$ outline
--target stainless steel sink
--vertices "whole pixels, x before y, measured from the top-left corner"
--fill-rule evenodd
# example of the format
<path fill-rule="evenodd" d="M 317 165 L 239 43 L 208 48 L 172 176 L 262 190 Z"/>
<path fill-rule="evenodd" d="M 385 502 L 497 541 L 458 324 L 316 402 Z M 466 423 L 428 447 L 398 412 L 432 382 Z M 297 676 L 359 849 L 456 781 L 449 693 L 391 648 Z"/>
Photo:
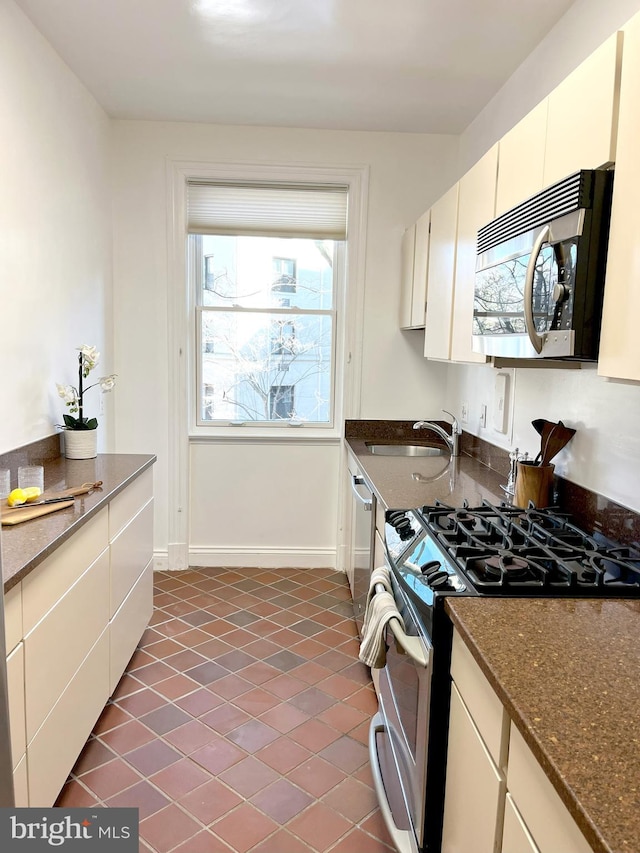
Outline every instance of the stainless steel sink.
<path fill-rule="evenodd" d="M 442 447 L 413 445 L 407 444 L 387 444 L 368 442 L 364 442 L 370 453 L 377 455 L 411 457 L 434 457 L 448 455 L 448 450 Z"/>

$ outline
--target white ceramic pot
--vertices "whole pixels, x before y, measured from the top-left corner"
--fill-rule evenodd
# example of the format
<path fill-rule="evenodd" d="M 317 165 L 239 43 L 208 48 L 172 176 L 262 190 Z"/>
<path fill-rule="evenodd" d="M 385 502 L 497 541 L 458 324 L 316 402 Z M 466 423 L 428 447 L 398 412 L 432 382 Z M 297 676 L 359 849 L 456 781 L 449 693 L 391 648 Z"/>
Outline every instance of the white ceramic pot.
<path fill-rule="evenodd" d="M 91 459 L 97 457 L 97 429 L 89 430 L 74 430 L 64 429 L 64 454 L 67 459 Z"/>

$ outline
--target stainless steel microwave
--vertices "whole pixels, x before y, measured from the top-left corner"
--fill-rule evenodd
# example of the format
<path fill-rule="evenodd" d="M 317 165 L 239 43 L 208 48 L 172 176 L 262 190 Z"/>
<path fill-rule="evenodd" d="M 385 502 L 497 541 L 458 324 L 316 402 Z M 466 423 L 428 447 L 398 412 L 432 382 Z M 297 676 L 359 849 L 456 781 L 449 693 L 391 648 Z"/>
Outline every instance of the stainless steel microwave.
<path fill-rule="evenodd" d="M 597 359 L 612 195 L 613 169 L 581 170 L 551 186 L 510 210 L 480 229 L 478 235 L 473 324 L 473 350 L 491 356 L 518 358 L 558 358 L 588 361 Z"/>

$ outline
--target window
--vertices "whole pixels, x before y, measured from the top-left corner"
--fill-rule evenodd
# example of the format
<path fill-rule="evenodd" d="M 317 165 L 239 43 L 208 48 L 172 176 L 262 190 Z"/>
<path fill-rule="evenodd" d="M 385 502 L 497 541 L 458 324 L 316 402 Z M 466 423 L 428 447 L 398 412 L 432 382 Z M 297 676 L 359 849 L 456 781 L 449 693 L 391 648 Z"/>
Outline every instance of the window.
<path fill-rule="evenodd" d="M 340 258 L 346 229 L 346 190 L 342 187 L 255 186 L 190 182 L 188 196 L 190 277 L 195 295 L 196 367 L 196 408 L 199 426 L 245 423 L 282 425 L 284 421 L 328 427 L 333 423 Z"/>

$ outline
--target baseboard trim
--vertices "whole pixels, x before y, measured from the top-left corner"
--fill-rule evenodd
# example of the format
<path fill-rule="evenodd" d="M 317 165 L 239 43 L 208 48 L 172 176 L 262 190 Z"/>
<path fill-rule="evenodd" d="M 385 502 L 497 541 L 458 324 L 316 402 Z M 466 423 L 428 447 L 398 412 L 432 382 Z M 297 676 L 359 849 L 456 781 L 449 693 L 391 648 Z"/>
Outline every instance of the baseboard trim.
<path fill-rule="evenodd" d="M 231 549 L 199 547 L 191 547 L 189 551 L 189 566 L 219 567 L 293 568 L 330 568 L 336 570 L 336 549 L 283 549 L 267 548 Z"/>

